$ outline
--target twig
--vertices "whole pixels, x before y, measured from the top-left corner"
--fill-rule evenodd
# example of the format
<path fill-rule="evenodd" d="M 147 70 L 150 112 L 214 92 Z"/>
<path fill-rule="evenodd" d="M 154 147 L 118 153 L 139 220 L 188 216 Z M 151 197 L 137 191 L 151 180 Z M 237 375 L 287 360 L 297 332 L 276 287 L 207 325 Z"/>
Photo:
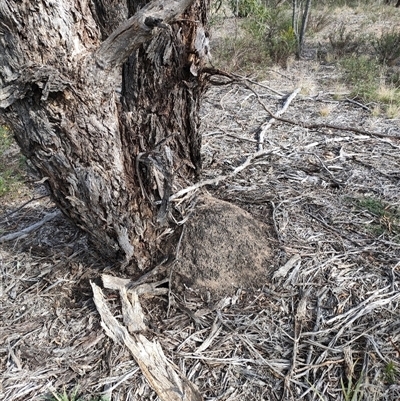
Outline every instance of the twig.
<path fill-rule="evenodd" d="M 230 133 L 223 130 L 219 131 L 218 131 L 203 135 L 203 139 L 204 138 L 212 136 L 225 136 L 233 138 L 239 140 L 254 143 L 258 143 L 258 141 L 254 139 L 241 136 Z"/>
<path fill-rule="evenodd" d="M 290 391 L 290 383 L 293 375 L 295 371 L 297 362 L 299 347 L 299 342 L 301 334 L 303 321 L 305 320 L 307 311 L 307 299 L 310 293 L 310 290 L 308 290 L 299 301 L 295 317 L 294 318 L 294 335 L 293 342 L 292 359 L 290 368 L 284 379 L 284 388 L 282 394 L 281 400 L 285 400 L 285 395 L 289 396 Z"/>
<path fill-rule="evenodd" d="M 259 134 L 257 150 L 259 151 L 263 149 L 264 138 L 265 134 L 270 127 L 271 127 L 273 123 L 275 123 L 277 117 L 281 116 L 287 109 L 292 101 L 297 95 L 300 92 L 301 88 L 297 88 L 296 90 L 289 95 L 284 103 L 282 108 L 275 113 L 275 117 L 273 117 L 267 122 L 263 124 L 260 128 L 260 132 Z"/>
<path fill-rule="evenodd" d="M 264 88 L 278 95 L 282 98 L 286 95 L 285 94 L 274 89 L 266 85 L 253 80 L 247 77 L 242 76 L 238 74 L 233 73 L 229 73 L 225 71 L 215 68 L 206 67 L 201 70 L 201 72 L 206 73 L 210 75 L 219 75 L 231 79 L 225 82 L 209 81 L 214 85 L 225 85 L 233 83 L 241 83 L 245 81 L 250 83 Z"/>
<path fill-rule="evenodd" d="M 339 180 L 336 179 L 334 175 L 328 168 L 318 155 L 314 153 L 309 153 L 305 152 L 303 153 L 312 155 L 317 158 L 320 163 L 325 171 L 328 173 L 334 183 L 339 186 L 343 185 L 343 182 Z"/>
<path fill-rule="evenodd" d="M 61 215 L 61 211 L 57 211 L 52 213 L 46 214 L 44 218 L 40 221 L 30 226 L 25 228 L 20 231 L 8 234 L 1 237 L 0 238 L 0 243 L 11 241 L 18 238 L 23 237 L 36 230 L 49 221 Z"/>
<path fill-rule="evenodd" d="M 282 244 L 282 238 L 279 229 L 276 219 L 276 209 L 275 205 L 273 201 L 270 201 L 270 203 L 272 207 L 272 213 L 273 225 L 275 233 L 280 244 L 281 242 Z"/>
<path fill-rule="evenodd" d="M 233 177 L 240 172 L 249 166 L 254 159 L 267 155 L 271 154 L 280 148 L 274 148 L 274 149 L 258 151 L 248 157 L 244 163 L 237 167 L 229 174 L 211 179 L 205 180 L 191 186 L 185 188 L 172 195 L 169 199 L 169 201 L 173 201 L 190 192 L 201 188 L 208 185 L 214 185 L 222 181 Z"/>
<path fill-rule="evenodd" d="M 312 130 L 317 130 L 326 128 L 341 131 L 348 131 L 361 134 L 363 135 L 367 135 L 371 137 L 388 138 L 398 140 L 400 140 L 400 136 L 390 135 L 375 132 L 371 132 L 359 129 L 352 127 L 345 127 L 337 125 L 331 124 L 309 124 L 302 122 L 298 122 L 291 120 L 278 117 L 277 120 L 293 125 L 298 126 Z"/>
<path fill-rule="evenodd" d="M 182 229 L 176 249 L 175 260 L 172 264 L 170 270 L 169 278 L 168 297 L 167 318 L 168 316 L 169 318 L 171 305 L 172 295 L 171 285 L 172 281 L 172 275 L 174 270 L 175 262 L 178 260 L 182 241 L 185 231 L 185 225 L 183 225 Z"/>
<path fill-rule="evenodd" d="M 203 67 L 200 72 L 206 74 L 211 75 L 209 76 L 218 75 L 230 79 L 226 81 L 219 81 L 211 80 L 209 77 L 209 82 L 213 85 L 217 86 L 228 85 L 233 83 L 236 82 L 236 78 L 232 75 L 224 71 L 217 68 L 211 67 Z"/>
<path fill-rule="evenodd" d="M 337 125 L 331 124 L 308 124 L 304 122 L 300 122 L 280 117 L 274 114 L 265 104 L 262 100 L 257 92 L 253 90 L 250 86 L 246 85 L 246 87 L 256 95 L 258 101 L 265 111 L 273 118 L 279 121 L 292 125 L 312 130 L 317 130 L 326 128 L 334 130 L 344 131 L 348 131 L 365 135 L 372 137 L 389 138 L 397 140 L 400 140 L 400 136 L 391 135 L 380 133 L 367 131 L 352 127 L 345 127 Z"/>
<path fill-rule="evenodd" d="M 339 237 L 337 238 L 342 238 L 342 237 L 346 239 L 352 243 L 359 247 L 360 247 L 364 246 L 358 242 L 359 241 L 354 240 L 350 237 L 342 232 L 333 227 L 334 226 L 329 225 L 323 221 L 323 220 L 311 213 L 306 211 L 305 213 L 317 221 L 327 229 L 334 233 Z"/>
<path fill-rule="evenodd" d="M 342 359 L 335 361 L 328 361 L 324 362 L 319 365 L 311 364 L 312 355 L 314 350 L 314 346 L 312 342 L 309 343 L 309 348 L 307 353 L 306 364 L 305 368 L 302 368 L 306 371 L 303 373 L 306 377 L 307 382 L 311 381 L 310 380 L 310 370 L 313 369 L 324 366 L 331 363 L 338 363 L 342 362 Z M 318 333 L 320 325 L 322 316 L 322 312 L 321 305 L 322 307 L 322 302 L 328 290 L 324 287 L 317 295 L 316 317 L 313 331 Z M 311 388 L 305 391 L 301 396 L 301 400 L 312 390 Z M 296 378 L 299 378 L 299 373 L 303 370 L 298 368 Z M 312 335 L 310 339 L 311 341 L 315 341 L 315 335 Z"/>
<path fill-rule="evenodd" d="M 345 100 L 350 103 L 354 104 L 370 112 L 371 111 L 370 108 L 358 102 L 353 100 L 353 99 L 346 98 Z"/>
<path fill-rule="evenodd" d="M 264 88 L 280 96 L 280 97 L 284 97 L 285 95 L 285 94 L 274 89 L 264 84 L 257 82 L 246 77 L 241 76 L 237 74 L 233 74 L 231 75 L 241 80 L 246 81 L 253 84 Z"/>
<path fill-rule="evenodd" d="M 48 195 L 44 195 L 37 198 L 33 198 L 27 201 L 20 206 L 16 209 L 0 217 L 3 219 L 0 223 L 0 224 L 4 223 L 6 218 L 14 214 L 23 208 L 30 203 L 40 199 L 50 196 Z"/>

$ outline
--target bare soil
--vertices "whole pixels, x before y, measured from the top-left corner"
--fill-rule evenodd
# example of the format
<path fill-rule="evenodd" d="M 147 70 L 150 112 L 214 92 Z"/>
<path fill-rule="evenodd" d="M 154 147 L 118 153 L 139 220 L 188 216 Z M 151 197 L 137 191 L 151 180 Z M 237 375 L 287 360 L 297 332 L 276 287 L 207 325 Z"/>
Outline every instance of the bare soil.
<path fill-rule="evenodd" d="M 348 400 L 359 387 L 358 400 L 400 400 L 399 370 L 400 366 L 400 120 L 377 116 L 345 96 L 348 88 L 338 87 L 340 73 L 334 65 L 319 64 L 312 58 L 290 64 L 287 70 L 273 67 L 261 85 L 246 81 L 250 88 L 238 83 L 211 88 L 203 104 L 203 179 L 222 178 L 198 192 L 199 206 L 192 220 L 187 223 L 181 259 L 191 261 L 153 278 L 170 280 L 170 295 L 141 300 L 152 336 L 158 339 L 166 355 L 199 389 L 206 400 Z M 0 400 L 42 400 L 53 391 L 71 390 L 77 386 L 85 396 L 105 394 L 113 400 L 154 400 L 158 399 L 124 346 L 112 342 L 104 333 L 93 301 L 89 280 L 98 281 L 102 272 L 114 274 L 118 267 L 103 259 L 90 248 L 84 235 L 60 215 L 30 233 L 0 245 L 0 282 Z M 30 196 L 2 201 L 1 236 L 19 231 L 41 220 L 56 208 L 47 197 L 23 205 Z M 271 118 L 265 108 L 277 112 L 290 94 L 301 86 L 301 92 L 292 101 L 283 116 L 296 124 L 276 120 L 267 131 L 261 144 L 259 132 Z M 366 133 L 323 128 L 307 129 L 302 123 L 330 124 L 361 129 Z M 25 193 L 36 198 L 44 194 L 41 184 L 31 184 Z M 117 315 L 120 307 L 117 295 L 108 290 L 107 299 Z M 211 195 L 219 199 L 212 208 L 201 207 L 202 199 Z M 203 286 L 211 289 L 218 282 L 225 293 L 213 298 Z M 238 174 L 232 175 L 233 171 L 260 150 L 264 149 Z M 210 238 L 205 226 L 199 227 L 199 220 L 215 227 Z M 197 248 L 196 241 L 205 235 L 204 248 Z M 241 280 L 242 265 L 247 265 L 247 279 Z M 227 260 L 224 271 L 218 269 Z"/>

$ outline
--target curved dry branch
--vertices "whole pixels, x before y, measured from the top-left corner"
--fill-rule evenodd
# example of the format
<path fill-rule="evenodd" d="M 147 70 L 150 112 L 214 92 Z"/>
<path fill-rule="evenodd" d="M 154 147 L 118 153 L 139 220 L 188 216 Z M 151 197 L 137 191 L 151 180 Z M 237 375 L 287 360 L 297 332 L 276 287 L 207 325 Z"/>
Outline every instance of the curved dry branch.
<path fill-rule="evenodd" d="M 322 124 L 317 123 L 311 124 L 306 123 L 301 121 L 296 121 L 289 119 L 283 118 L 272 112 L 265 104 L 260 97 L 258 93 L 245 83 L 244 84 L 250 91 L 254 93 L 259 103 L 263 108 L 270 116 L 273 119 L 292 125 L 301 127 L 312 130 L 326 129 L 330 129 L 340 131 L 345 131 L 352 132 L 372 137 L 387 138 L 396 140 L 400 140 L 400 136 L 392 135 L 384 133 L 372 132 L 360 129 L 353 127 L 322 123 Z"/>
<path fill-rule="evenodd" d="M 286 109 L 298 92 L 297 90 L 287 97 L 285 104 L 282 109 L 277 113 L 273 113 L 262 100 L 259 95 L 249 84 L 249 83 L 263 87 L 277 94 L 282 97 L 284 96 L 282 93 L 262 84 L 236 74 L 232 74 L 215 68 L 203 68 L 202 72 L 207 73 L 211 76 L 216 75 L 231 79 L 229 81 L 221 82 L 211 81 L 212 84 L 217 85 L 228 85 L 233 83 L 244 86 L 252 92 L 256 97 L 259 103 L 268 114 L 269 114 L 270 118 L 268 121 L 261 125 L 260 130 L 267 126 L 269 129 L 268 123 L 273 120 L 280 121 L 284 123 L 305 128 L 311 130 L 330 129 L 338 131 L 346 131 L 368 136 L 373 137 L 394 139 L 395 140 L 400 140 L 399 136 L 382 133 L 367 131 L 353 127 L 343 126 L 332 124 L 317 124 L 319 123 L 310 124 L 305 122 L 295 121 L 290 119 L 284 118 L 280 116 Z M 364 108 L 366 107 L 358 103 L 357 105 Z"/>

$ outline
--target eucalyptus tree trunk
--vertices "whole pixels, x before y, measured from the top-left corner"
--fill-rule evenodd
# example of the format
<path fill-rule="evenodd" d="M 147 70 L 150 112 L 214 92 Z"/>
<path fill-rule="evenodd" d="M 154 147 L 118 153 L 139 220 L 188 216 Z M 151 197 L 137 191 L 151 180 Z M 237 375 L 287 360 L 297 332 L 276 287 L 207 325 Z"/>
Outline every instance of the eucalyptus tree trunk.
<path fill-rule="evenodd" d="M 42 174 L 56 203 L 65 215 L 87 232 L 99 250 L 108 257 L 123 257 L 143 270 L 151 264 L 171 226 L 171 207 L 169 198 L 172 193 L 195 182 L 201 168 L 198 106 L 206 83 L 200 69 L 207 59 L 208 41 L 204 26 L 206 22 L 207 0 L 155 0 L 148 4 L 140 0 L 1 0 L 0 5 L 0 118 L 9 126 L 24 154 Z"/>
<path fill-rule="evenodd" d="M 299 9 L 298 0 L 292 0 L 292 27 L 298 41 L 298 17 Z"/>
<path fill-rule="evenodd" d="M 311 9 L 311 0 L 292 0 L 292 27 L 297 40 L 297 45 L 296 58 L 299 59 L 301 58 L 306 30 L 307 28 L 309 16 Z"/>
<path fill-rule="evenodd" d="M 311 0 L 306 0 L 306 1 L 302 17 L 300 33 L 299 32 L 298 45 L 297 58 L 300 59 L 302 55 L 304 41 L 305 33 L 307 28 L 309 16 L 311 8 Z"/>

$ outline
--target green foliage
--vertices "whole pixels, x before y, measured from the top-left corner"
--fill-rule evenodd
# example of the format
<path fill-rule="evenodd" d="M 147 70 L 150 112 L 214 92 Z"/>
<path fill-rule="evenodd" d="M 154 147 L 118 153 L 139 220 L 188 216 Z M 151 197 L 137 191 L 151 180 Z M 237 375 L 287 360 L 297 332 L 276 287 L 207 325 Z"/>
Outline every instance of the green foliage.
<path fill-rule="evenodd" d="M 351 95 L 365 102 L 374 102 L 378 104 L 374 110 L 381 110 L 390 118 L 397 118 L 400 114 L 400 77 L 399 72 L 394 66 L 391 70 L 388 66 L 393 65 L 400 59 L 400 31 L 392 30 L 382 34 L 379 38 L 359 34 L 354 31 L 348 31 L 343 23 L 337 30 L 329 35 L 329 49 L 321 49 L 318 56 L 326 61 L 337 60 L 343 71 L 343 79 L 351 90 Z"/>
<path fill-rule="evenodd" d="M 400 88 L 400 71 L 399 71 L 388 69 L 387 79 L 387 83 L 391 86 L 395 88 Z"/>
<path fill-rule="evenodd" d="M 400 58 L 400 32 L 395 30 L 390 30 L 392 31 L 382 33 L 380 37 L 372 40 L 372 44 L 378 57 L 378 59 L 382 64 L 391 65 L 395 64 Z"/>
<path fill-rule="evenodd" d="M 249 34 L 250 34 L 253 39 L 258 41 L 263 42 L 265 35 L 266 30 L 270 20 L 271 20 L 271 16 L 268 11 L 263 5 L 252 14 L 251 13 L 248 17 L 244 22 L 243 25 L 244 30 Z"/>
<path fill-rule="evenodd" d="M 289 58 L 295 54 L 297 50 L 297 38 L 293 29 L 290 25 L 289 27 L 279 30 L 275 30 L 274 27 L 268 31 L 266 38 L 266 43 L 267 49 L 272 61 L 277 64 L 278 64 L 284 68 L 286 68 L 288 63 Z"/>
<path fill-rule="evenodd" d="M 392 107 L 395 108 L 400 106 L 400 89 L 397 87 L 393 85 L 385 86 L 387 85 L 383 85 L 378 88 L 378 89 L 376 93 L 376 100 L 387 105 Z"/>
<path fill-rule="evenodd" d="M 368 224 L 367 229 L 375 235 L 380 235 L 385 234 L 394 236 L 393 240 L 399 239 L 400 233 L 400 208 L 397 206 L 391 206 L 386 204 L 379 199 L 369 197 L 365 197 L 356 200 L 355 202 L 357 209 L 367 212 L 374 217 L 374 221 Z"/>
<path fill-rule="evenodd" d="M 336 34 L 330 35 L 330 43 L 335 54 L 335 58 L 339 58 L 339 64 L 343 69 L 343 74 L 344 80 L 351 88 L 351 95 L 365 102 L 373 102 L 378 103 L 377 107 L 386 113 L 387 117 L 392 118 L 397 118 L 400 114 L 400 79 L 399 72 L 395 67 L 391 68 L 385 64 L 391 64 L 400 58 L 400 33 L 391 32 L 386 34 L 382 34 L 380 38 L 355 37 L 354 33 L 346 33 L 344 27 L 341 27 Z M 366 56 L 367 52 L 371 53 L 371 49 L 375 49 L 375 55 Z"/>
<path fill-rule="evenodd" d="M 254 70 L 257 58 L 264 68 L 268 61 L 279 64 L 283 67 L 287 67 L 288 59 L 295 54 L 297 50 L 297 37 L 292 26 L 291 13 L 287 5 L 276 0 L 229 0 L 229 6 L 236 16 L 243 18 L 243 22 L 239 23 L 242 30 L 235 39 L 230 38 L 218 49 L 217 60 L 221 59 L 222 61 L 227 57 L 226 50 L 230 48 L 233 53 L 233 60 L 228 64 L 247 70 Z M 246 63 L 248 63 L 250 68 L 246 68 Z M 269 57 L 266 61 L 265 56 Z"/>
<path fill-rule="evenodd" d="M 241 0 L 238 2 L 231 0 L 229 4 L 233 12 L 237 10 L 236 14 L 242 17 L 247 16 L 239 23 L 239 30 L 235 36 L 228 38 L 218 46 L 218 50 L 214 55 L 214 60 L 216 64 L 228 70 L 235 69 L 249 71 L 253 72 L 259 70 L 272 62 L 280 65 L 286 68 L 289 57 L 295 54 L 297 47 L 297 39 L 291 23 L 290 10 L 283 6 L 276 6 L 275 1 L 262 2 L 259 0 Z"/>
<path fill-rule="evenodd" d="M 333 21 L 331 14 L 332 13 L 327 10 L 321 10 L 323 11 L 312 13 L 314 12 L 311 12 L 308 20 L 307 31 L 314 34 L 319 32 L 321 31 L 331 24 Z"/>
<path fill-rule="evenodd" d="M 221 8 L 223 4 L 223 0 L 213 0 L 215 1 L 211 2 L 210 14 L 214 14 L 218 13 Z"/>
<path fill-rule="evenodd" d="M 380 84 L 381 68 L 378 62 L 365 56 L 352 56 L 341 59 L 340 64 L 344 70 L 345 81 L 352 86 L 352 95 L 358 97 L 364 101 L 368 101 L 374 99 Z"/>
<path fill-rule="evenodd" d="M 11 134 L 7 128 L 3 126 L 0 126 L 0 197 L 3 196 L 19 186 L 23 180 L 23 176 L 25 165 L 25 161 L 20 154 L 11 154 L 10 150 L 13 145 L 13 139 Z"/>
<path fill-rule="evenodd" d="M 351 88 L 351 95 L 365 102 L 374 102 L 381 105 L 389 118 L 397 118 L 400 114 L 400 93 L 399 82 L 394 83 L 390 81 L 390 75 L 386 80 L 387 72 L 387 67 L 381 65 L 376 59 L 365 56 L 352 56 L 343 58 L 339 63 L 343 69 L 344 80 Z M 391 79 L 396 80 L 396 76 L 393 74 Z"/>
<path fill-rule="evenodd" d="M 381 217 L 385 215 L 385 206 L 381 200 L 374 198 L 366 197 L 364 198 L 358 199 L 356 204 L 359 209 L 364 210 L 377 217 Z"/>
<path fill-rule="evenodd" d="M 270 61 L 269 57 L 264 45 L 249 35 L 238 37 L 228 37 L 219 43 L 218 50 L 213 53 L 213 62 L 221 68 L 229 72 L 230 71 L 242 72 L 246 74 L 252 74 L 254 73 L 258 75 L 265 72 L 265 67 Z"/>
<path fill-rule="evenodd" d="M 283 8 L 269 9 L 264 7 L 256 12 L 258 14 L 252 14 L 247 20 L 244 25 L 244 29 L 259 42 L 262 43 L 272 62 L 280 65 L 286 68 L 288 60 L 297 50 L 297 39 L 292 26 L 290 15 Z"/>
<path fill-rule="evenodd" d="M 305 379 L 310 387 L 314 393 L 321 401 L 325 401 L 325 399 L 313 384 L 306 378 L 307 379 Z"/>
<path fill-rule="evenodd" d="M 10 147 L 12 142 L 12 138 L 9 132 L 4 126 L 0 126 L 0 155 L 1 155 Z"/>
<path fill-rule="evenodd" d="M 82 399 L 80 398 L 78 398 L 78 388 L 75 388 L 71 393 L 67 394 L 66 390 L 64 387 L 63 393 L 53 393 L 53 400 L 58 401 L 82 401 Z"/>
<path fill-rule="evenodd" d="M 358 401 L 362 400 L 362 393 L 361 389 L 362 379 L 362 374 L 359 379 L 358 379 L 356 383 L 353 383 L 353 380 L 351 376 L 349 376 L 347 382 L 347 387 L 344 383 L 343 379 L 341 377 L 341 383 L 342 391 L 345 401 Z"/>
<path fill-rule="evenodd" d="M 104 396 L 96 397 L 88 397 L 81 395 L 79 395 L 79 387 L 74 388 L 69 394 L 66 390 L 65 387 L 62 393 L 57 393 L 53 392 L 52 397 L 47 399 L 49 401 L 108 401 L 108 398 L 102 397 Z"/>
<path fill-rule="evenodd" d="M 385 366 L 384 377 L 384 381 L 390 385 L 396 384 L 398 382 L 399 378 L 398 370 L 397 370 L 396 366 L 393 361 L 391 361 Z"/>
<path fill-rule="evenodd" d="M 356 7 L 373 4 L 372 5 L 376 4 L 376 0 L 320 0 L 317 2 L 321 5 L 331 6 L 340 7 L 345 7 L 345 6 L 354 8 Z"/>
<path fill-rule="evenodd" d="M 255 16 L 259 15 L 265 7 L 259 0 L 230 0 L 229 5 L 232 11 L 236 17 L 243 18 L 251 16 L 249 15 Z"/>
<path fill-rule="evenodd" d="M 0 197 L 4 195 L 10 191 L 10 187 L 9 183 L 10 179 L 8 175 L 3 176 L 0 176 Z"/>

